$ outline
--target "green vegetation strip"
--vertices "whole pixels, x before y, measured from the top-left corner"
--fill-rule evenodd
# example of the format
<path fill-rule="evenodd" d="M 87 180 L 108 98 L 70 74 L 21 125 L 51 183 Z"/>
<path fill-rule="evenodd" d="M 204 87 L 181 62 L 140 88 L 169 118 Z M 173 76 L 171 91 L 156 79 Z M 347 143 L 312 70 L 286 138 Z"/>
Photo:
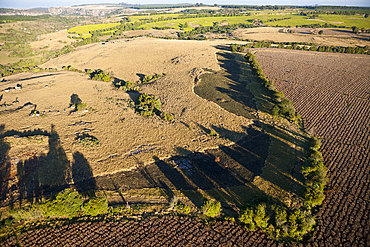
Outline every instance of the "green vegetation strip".
<path fill-rule="evenodd" d="M 231 52 L 245 52 L 249 48 L 275 48 L 282 49 L 301 50 L 308 51 L 329 52 L 338 53 L 359 54 L 370 54 L 370 46 L 366 46 L 362 47 L 361 46 L 351 47 L 326 46 L 318 46 L 314 43 L 298 42 L 273 42 L 257 41 L 253 41 L 245 40 L 249 42 L 244 45 L 238 44 L 234 44 L 230 45 Z"/>

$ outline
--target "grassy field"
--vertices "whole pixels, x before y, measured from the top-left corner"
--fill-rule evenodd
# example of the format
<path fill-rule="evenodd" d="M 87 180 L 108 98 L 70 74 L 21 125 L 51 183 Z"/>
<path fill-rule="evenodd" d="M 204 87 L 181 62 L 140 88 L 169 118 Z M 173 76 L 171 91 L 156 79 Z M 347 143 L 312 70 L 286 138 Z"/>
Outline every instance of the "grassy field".
<path fill-rule="evenodd" d="M 119 25 L 121 23 L 107 23 L 103 24 L 100 24 L 86 25 L 74 27 L 68 30 L 68 33 L 84 34 L 88 34 L 91 31 L 93 31 L 107 28 L 111 28 Z"/>
<path fill-rule="evenodd" d="M 150 19 L 156 20 L 155 22 L 145 23 L 138 27 L 149 30 L 148 29 L 159 27 L 157 28 L 169 27 L 180 30 L 180 25 L 188 24 L 189 26 L 181 29 L 185 31 L 190 31 L 199 25 L 206 26 L 212 26 L 214 22 L 229 24 L 244 23 L 252 23 L 255 18 L 270 26 L 298 26 L 316 24 L 324 25 L 326 23 L 349 28 L 356 26 L 359 28 L 370 29 L 370 19 L 359 15 L 320 15 L 314 19 L 309 19 L 309 17 L 296 14 L 288 14 L 284 13 L 273 15 L 267 14 L 267 12 L 253 12 L 254 14 L 247 16 L 232 16 L 210 17 L 191 18 L 181 19 L 176 19 L 180 14 L 153 15 L 143 16 L 130 16 L 130 21 L 127 23 L 133 23 Z M 91 31 L 114 27 L 120 24 L 118 23 L 107 23 L 105 24 L 86 25 L 82 26 L 74 27 L 68 30 L 68 33 L 87 34 Z M 164 18 L 171 17 L 175 19 L 169 20 L 157 21 L 163 17 Z M 289 18 L 291 19 L 273 21 L 273 19 L 282 19 L 284 18 Z"/>

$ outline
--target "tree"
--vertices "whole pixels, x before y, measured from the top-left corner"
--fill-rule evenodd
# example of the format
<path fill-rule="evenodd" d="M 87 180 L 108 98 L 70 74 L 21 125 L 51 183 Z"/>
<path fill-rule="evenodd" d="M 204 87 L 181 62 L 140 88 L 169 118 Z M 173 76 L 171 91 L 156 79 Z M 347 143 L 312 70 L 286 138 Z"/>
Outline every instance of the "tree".
<path fill-rule="evenodd" d="M 78 106 L 78 105 L 82 103 L 82 101 L 77 94 L 72 94 L 71 97 L 70 105 L 72 106 L 73 104 L 75 107 L 76 110 Z"/>
<path fill-rule="evenodd" d="M 323 30 L 321 30 L 317 33 L 320 35 L 324 34 L 323 33 Z"/>
<path fill-rule="evenodd" d="M 353 26 L 352 29 L 353 32 L 357 34 L 359 33 L 359 28 L 355 26 Z"/>
<path fill-rule="evenodd" d="M 363 17 L 368 18 L 369 16 L 369 14 L 365 14 L 365 16 Z"/>

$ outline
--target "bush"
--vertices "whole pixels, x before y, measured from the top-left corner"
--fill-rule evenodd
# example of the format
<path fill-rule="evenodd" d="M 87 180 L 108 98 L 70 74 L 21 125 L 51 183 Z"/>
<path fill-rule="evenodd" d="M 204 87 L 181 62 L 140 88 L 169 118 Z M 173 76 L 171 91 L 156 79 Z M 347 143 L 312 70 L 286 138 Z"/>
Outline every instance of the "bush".
<path fill-rule="evenodd" d="M 24 208 L 16 210 L 11 210 L 9 213 L 10 216 L 14 218 L 15 221 L 19 221 L 23 220 L 27 221 L 36 220 L 44 217 L 43 211 L 41 209 L 38 205 L 31 205 L 31 206 Z"/>
<path fill-rule="evenodd" d="M 136 112 L 142 116 L 147 117 L 151 117 L 155 114 L 159 114 L 161 106 L 161 103 L 159 99 L 155 96 L 146 94 L 147 93 L 144 93 L 139 96 L 136 106 L 135 105 Z"/>
<path fill-rule="evenodd" d="M 219 215 L 221 211 L 221 203 L 217 201 L 213 201 L 207 200 L 201 208 L 203 214 L 209 217 L 215 217 Z"/>
<path fill-rule="evenodd" d="M 72 189 L 65 189 L 64 191 L 60 193 L 56 196 L 55 200 L 49 200 L 47 201 L 43 204 L 41 206 L 44 216 L 49 217 L 51 216 L 56 217 L 61 217 L 66 216 L 70 218 L 72 218 L 78 214 L 81 210 L 81 207 L 83 203 L 83 200 L 81 196 L 75 191 L 70 190 Z"/>
<path fill-rule="evenodd" d="M 113 82 L 113 83 L 116 88 L 121 88 L 119 89 L 126 91 L 124 92 L 133 91 L 139 91 L 140 89 L 140 87 L 129 81 L 124 82 L 122 81 L 117 81 Z"/>
<path fill-rule="evenodd" d="M 83 204 L 83 209 L 85 213 L 85 215 L 96 216 L 100 214 L 106 214 L 108 211 L 108 202 L 107 198 L 100 197 L 102 198 L 91 198 Z"/>
<path fill-rule="evenodd" d="M 67 217 L 70 219 L 76 216 L 83 215 L 95 216 L 101 214 L 106 214 L 108 211 L 108 200 L 105 198 L 91 198 L 84 202 L 83 198 L 78 192 L 68 188 L 61 192 L 56 195 L 55 199 L 49 199 L 42 203 L 36 203 L 30 206 L 23 208 L 9 211 L 9 215 L 14 218 L 14 222 L 15 221 L 27 220 L 25 221 L 36 220 L 45 217 Z"/>
<path fill-rule="evenodd" d="M 305 181 L 306 187 L 304 193 L 304 200 L 308 208 L 311 208 L 316 206 L 321 205 L 325 197 L 324 194 L 324 188 L 328 181 L 326 167 L 322 161 L 323 157 L 319 151 L 321 142 L 315 137 L 311 137 L 309 141 L 308 157 L 305 161 L 302 167 L 302 173 L 307 181 Z"/>
<path fill-rule="evenodd" d="M 90 76 L 92 80 L 99 80 L 107 82 L 111 80 L 111 79 L 108 73 L 106 73 L 102 70 L 100 69 L 98 69 L 90 73 Z"/>
<path fill-rule="evenodd" d="M 84 133 L 80 135 L 77 135 L 76 138 L 76 143 L 78 143 L 82 145 L 83 146 L 88 147 L 93 147 L 98 146 L 100 142 L 99 141 L 97 138 L 91 135 Z"/>
<path fill-rule="evenodd" d="M 246 208 L 241 214 L 239 218 L 239 221 L 245 224 L 245 227 L 249 230 L 254 231 L 256 227 L 256 226 L 254 222 L 254 210 L 251 208 Z"/>
<path fill-rule="evenodd" d="M 180 212 L 185 214 L 189 214 L 191 211 L 191 207 L 188 205 L 184 204 L 180 202 L 176 205 L 176 210 Z"/>
<path fill-rule="evenodd" d="M 240 222 L 242 222 L 248 230 L 255 230 L 257 227 L 263 230 L 274 239 L 280 242 L 287 243 L 295 241 L 301 241 L 305 235 L 312 230 L 315 222 L 309 211 L 302 211 L 298 209 L 294 209 L 290 211 L 286 208 L 280 206 L 262 203 L 251 206 L 249 204 L 241 213 L 239 217 Z"/>
<path fill-rule="evenodd" d="M 149 75 L 145 75 L 143 79 L 142 80 L 143 83 L 149 83 L 153 82 L 158 79 L 162 77 L 163 76 L 159 74 L 155 74 L 154 76 Z"/>
<path fill-rule="evenodd" d="M 174 116 L 168 113 L 163 111 L 160 115 L 161 118 L 166 121 L 172 122 L 174 120 Z"/>

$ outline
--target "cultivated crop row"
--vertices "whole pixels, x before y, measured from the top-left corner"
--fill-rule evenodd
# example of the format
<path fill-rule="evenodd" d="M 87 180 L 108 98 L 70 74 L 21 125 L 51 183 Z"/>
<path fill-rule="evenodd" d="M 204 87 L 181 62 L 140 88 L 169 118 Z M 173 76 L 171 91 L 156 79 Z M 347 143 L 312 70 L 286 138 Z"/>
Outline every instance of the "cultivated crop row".
<path fill-rule="evenodd" d="M 318 88 L 312 88 L 291 83 L 276 81 L 275 86 L 284 93 L 286 97 L 292 101 L 295 108 L 305 120 L 305 126 L 308 130 L 312 130 L 318 136 L 337 141 L 364 147 L 370 147 L 370 138 L 367 134 L 370 127 L 370 120 L 368 116 L 370 115 L 370 101 L 336 93 L 331 91 L 322 90 Z"/>
<path fill-rule="evenodd" d="M 369 77 L 370 69 L 369 65 L 370 58 L 362 56 L 334 55 L 319 55 L 315 53 L 270 52 L 265 50 L 259 50 L 256 54 L 257 59 L 262 66 L 266 76 L 270 79 L 275 80 L 275 85 L 278 90 L 284 93 L 287 98 L 292 101 L 295 108 L 304 119 L 306 129 L 323 138 L 321 149 L 325 164 L 328 169 L 329 182 L 325 190 L 326 198 L 317 216 L 318 222 L 314 239 L 309 241 L 310 244 L 321 246 L 370 246 L 370 228 L 368 223 L 370 219 L 370 194 L 369 190 L 370 182 L 370 175 L 368 169 L 370 162 L 370 124 Z"/>
<path fill-rule="evenodd" d="M 24 246 L 86 246 L 250 246 L 255 245 L 264 246 L 273 244 L 273 241 L 266 235 L 259 232 L 251 232 L 233 222 L 218 222 L 210 226 L 205 225 L 200 220 L 180 217 L 164 217 L 162 218 L 150 218 L 144 221 L 138 222 L 134 221 L 112 222 L 91 222 L 77 223 L 57 228 L 52 228 L 33 230 L 19 236 L 19 242 Z M 16 241 L 15 236 L 2 243 L 2 246 L 16 246 Z"/>
<path fill-rule="evenodd" d="M 295 83 L 310 87 L 317 87 L 322 90 L 327 90 L 347 95 L 358 97 L 365 99 L 370 99 L 370 87 L 364 87 L 364 85 L 369 85 L 370 82 L 369 73 L 370 75 L 369 56 L 357 55 L 351 57 L 347 55 L 325 55 L 318 53 L 303 52 L 299 53 L 291 51 L 285 53 L 270 51 L 258 50 L 256 54 L 257 58 L 260 63 L 263 70 L 270 80 L 277 81 L 283 81 L 291 83 Z"/>

